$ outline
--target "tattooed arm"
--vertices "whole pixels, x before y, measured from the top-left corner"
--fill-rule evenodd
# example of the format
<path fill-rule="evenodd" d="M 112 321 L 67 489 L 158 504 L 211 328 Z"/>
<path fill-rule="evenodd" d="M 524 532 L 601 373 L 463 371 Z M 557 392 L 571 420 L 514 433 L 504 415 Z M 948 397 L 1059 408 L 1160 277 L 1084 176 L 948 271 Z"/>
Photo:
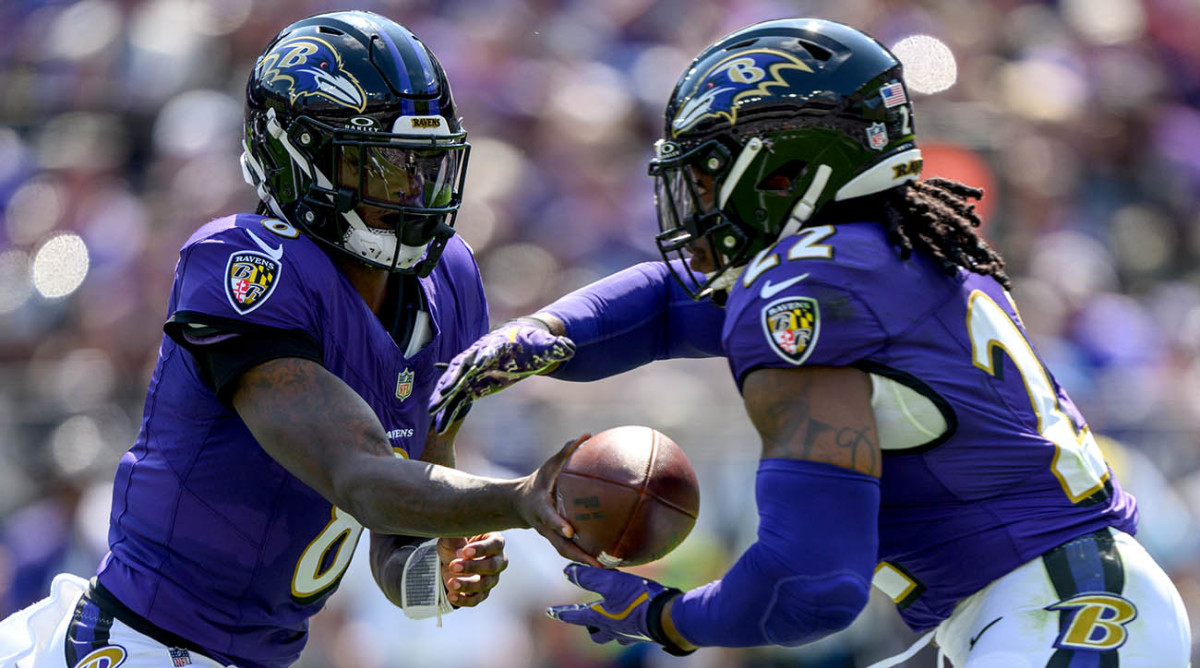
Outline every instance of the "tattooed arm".
<path fill-rule="evenodd" d="M 759 520 L 758 539 L 721 580 L 685 593 L 661 605 L 660 625 L 670 645 L 686 650 L 705 645 L 738 646 L 774 644 L 791 646 L 807 643 L 848 627 L 866 604 L 878 550 L 877 530 L 881 457 L 870 398 L 871 386 L 868 374 L 852 368 L 808 367 L 793 369 L 760 369 L 749 374 L 742 388 L 745 407 L 762 440 L 762 457 L 755 481 Z"/>
<path fill-rule="evenodd" d="M 391 535 L 432 536 L 470 536 L 507 528 L 535 528 L 567 558 L 595 563 L 567 539 L 574 530 L 555 510 L 550 492 L 555 476 L 578 442 L 566 446 L 536 471 L 523 478 L 504 480 L 475 476 L 437 464 L 395 458 L 381 423 L 367 403 L 339 378 L 316 362 L 297 358 L 277 358 L 258 365 L 241 374 L 232 395 L 233 406 L 264 450 L 287 470 L 373 532 Z"/>
<path fill-rule="evenodd" d="M 745 407 L 762 440 L 763 458 L 785 458 L 807 460 L 836 465 L 878 478 L 881 470 L 881 458 L 873 411 L 870 403 L 871 382 L 866 372 L 846 367 L 809 367 L 794 369 L 761 369 L 748 375 L 742 389 Z"/>
<path fill-rule="evenodd" d="M 502 534 L 494 532 L 468 537 L 443 536 L 438 540 L 437 551 L 441 565 L 441 576 L 445 585 L 449 602 L 458 607 L 469 607 L 477 605 L 488 597 L 491 591 L 499 582 L 500 574 L 507 566 L 508 560 L 504 552 L 505 540 Z M 379 588 L 395 605 L 402 606 L 402 592 L 406 565 L 424 539 L 370 532 L 370 563 L 373 576 Z M 438 434 L 431 431 L 426 440 L 422 460 L 436 465 L 451 467 L 455 465 L 454 438 L 462 422 L 457 420 L 446 434 Z"/>

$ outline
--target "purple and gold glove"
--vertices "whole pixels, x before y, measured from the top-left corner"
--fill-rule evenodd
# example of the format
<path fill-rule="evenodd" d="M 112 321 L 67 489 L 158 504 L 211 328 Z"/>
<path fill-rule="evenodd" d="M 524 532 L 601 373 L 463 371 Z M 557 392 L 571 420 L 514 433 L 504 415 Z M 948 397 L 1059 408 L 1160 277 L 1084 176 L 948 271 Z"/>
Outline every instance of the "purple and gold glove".
<path fill-rule="evenodd" d="M 593 641 L 600 644 L 615 640 L 623 646 L 639 642 L 655 642 L 670 654 L 681 656 L 692 653 L 680 648 L 667 637 L 661 626 L 662 610 L 666 603 L 681 593 L 678 589 L 668 588 L 652 580 L 616 570 L 596 568 L 572 562 L 563 571 L 572 583 L 586 590 L 599 594 L 603 598 L 589 603 L 555 606 L 547 609 L 547 615 L 557 620 L 586 627 Z"/>
<path fill-rule="evenodd" d="M 528 376 L 547 372 L 555 365 L 571 358 L 575 351 L 575 344 L 569 338 L 552 334 L 545 325 L 533 319 L 510 320 L 483 336 L 452 360 L 441 377 L 430 400 L 429 412 L 434 416 L 434 423 L 437 433 L 444 433 L 460 417 L 465 414 L 474 400 L 497 392 Z"/>

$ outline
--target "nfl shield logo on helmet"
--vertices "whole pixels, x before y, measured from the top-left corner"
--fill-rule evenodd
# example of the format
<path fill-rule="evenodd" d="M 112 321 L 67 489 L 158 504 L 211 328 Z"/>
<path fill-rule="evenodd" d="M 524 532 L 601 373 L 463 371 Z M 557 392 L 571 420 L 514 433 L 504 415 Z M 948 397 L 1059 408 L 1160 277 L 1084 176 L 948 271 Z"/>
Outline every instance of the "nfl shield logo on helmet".
<path fill-rule="evenodd" d="M 239 314 L 246 314 L 261 306 L 271 295 L 278 281 L 281 265 L 279 261 L 263 253 L 256 251 L 239 251 L 232 254 L 228 260 L 225 277 L 225 291 L 231 305 Z"/>
<path fill-rule="evenodd" d="M 888 135 L 886 129 L 883 123 L 876 122 L 869 126 L 866 131 L 870 147 L 875 150 L 881 150 L 888 144 Z"/>
<path fill-rule="evenodd" d="M 413 388 L 413 383 L 415 375 L 411 370 L 405 369 L 399 373 L 395 394 L 396 398 L 402 402 L 411 395 Z"/>
<path fill-rule="evenodd" d="M 762 311 L 762 323 L 767 340 L 775 353 L 791 364 L 800 365 L 807 359 L 816 343 L 819 333 L 819 306 L 815 299 L 804 297 L 788 297 L 768 304 Z"/>

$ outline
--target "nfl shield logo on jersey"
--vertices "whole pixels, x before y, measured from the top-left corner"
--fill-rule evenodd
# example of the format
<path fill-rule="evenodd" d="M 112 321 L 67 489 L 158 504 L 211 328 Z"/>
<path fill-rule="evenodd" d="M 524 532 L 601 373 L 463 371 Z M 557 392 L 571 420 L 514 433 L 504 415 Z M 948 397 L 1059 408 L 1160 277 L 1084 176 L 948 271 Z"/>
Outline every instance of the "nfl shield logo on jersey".
<path fill-rule="evenodd" d="M 819 308 L 815 299 L 804 297 L 788 297 L 768 304 L 762 311 L 762 324 L 767 338 L 773 350 L 786 361 L 796 365 L 802 364 L 810 354 L 819 334 Z"/>
<path fill-rule="evenodd" d="M 395 394 L 396 398 L 402 402 L 410 396 L 413 388 L 413 382 L 415 374 L 410 369 L 406 369 L 399 373 Z"/>
<path fill-rule="evenodd" d="M 239 251 L 231 254 L 227 264 L 225 287 L 228 300 L 238 313 L 245 314 L 259 307 L 268 299 L 277 283 L 281 265 L 279 261 L 263 253 L 255 251 Z"/>
<path fill-rule="evenodd" d="M 177 667 L 192 665 L 188 649 L 172 647 L 168 650 L 174 666 Z"/>

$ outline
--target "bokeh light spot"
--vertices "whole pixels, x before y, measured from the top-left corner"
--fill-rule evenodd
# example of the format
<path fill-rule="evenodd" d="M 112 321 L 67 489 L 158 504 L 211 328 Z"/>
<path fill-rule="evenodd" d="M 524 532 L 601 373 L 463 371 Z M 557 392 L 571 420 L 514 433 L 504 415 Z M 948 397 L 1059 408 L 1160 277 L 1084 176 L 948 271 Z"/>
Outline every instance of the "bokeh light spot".
<path fill-rule="evenodd" d="M 67 476 L 75 476 L 85 472 L 95 463 L 103 448 L 103 443 L 100 431 L 94 420 L 86 416 L 78 415 L 69 418 L 57 427 L 51 436 L 50 451 L 56 466 Z"/>
<path fill-rule="evenodd" d="M 119 35 L 122 19 L 119 8 L 112 3 L 105 0 L 85 0 L 64 9 L 51 26 L 48 37 L 49 46 L 48 51 L 53 55 L 73 60 L 81 60 L 97 53 L 114 42 Z"/>
<path fill-rule="evenodd" d="M 945 43 L 933 36 L 919 34 L 904 38 L 893 47 L 892 51 L 903 64 L 905 80 L 909 89 L 922 94 L 934 94 L 950 88 L 956 83 L 958 69 L 954 54 Z"/>
<path fill-rule="evenodd" d="M 1060 122 L 1070 120 L 1079 114 L 1087 98 L 1087 84 L 1078 72 L 1067 66 L 1049 59 L 1030 59 L 1006 64 L 1001 71 L 1001 84 L 1004 97 L 1008 109 L 1027 118 L 1043 121 Z"/>
<path fill-rule="evenodd" d="M 32 278 L 34 286 L 41 295 L 48 298 L 60 298 L 70 295 L 81 285 L 88 272 L 89 264 L 89 257 L 86 245 L 78 235 L 68 233 L 51 238 L 36 252 L 33 263 Z"/>
<path fill-rule="evenodd" d="M 54 180 L 47 178 L 34 178 L 21 185 L 12 195 L 5 210 L 6 231 L 11 241 L 19 245 L 32 245 L 49 233 L 59 221 L 64 210 L 62 193 L 59 186 Z"/>
<path fill-rule="evenodd" d="M 1146 26 L 1146 16 L 1140 0 L 1063 0 L 1061 10 L 1065 21 L 1086 38 L 1096 43 L 1110 45 L 1117 44 L 1135 39 L 1143 34 Z"/>
<path fill-rule="evenodd" d="M 32 292 L 32 286 L 30 274 L 30 260 L 26 253 L 17 249 L 10 249 L 0 253 L 0 314 L 7 314 L 16 310 L 25 302 Z"/>

